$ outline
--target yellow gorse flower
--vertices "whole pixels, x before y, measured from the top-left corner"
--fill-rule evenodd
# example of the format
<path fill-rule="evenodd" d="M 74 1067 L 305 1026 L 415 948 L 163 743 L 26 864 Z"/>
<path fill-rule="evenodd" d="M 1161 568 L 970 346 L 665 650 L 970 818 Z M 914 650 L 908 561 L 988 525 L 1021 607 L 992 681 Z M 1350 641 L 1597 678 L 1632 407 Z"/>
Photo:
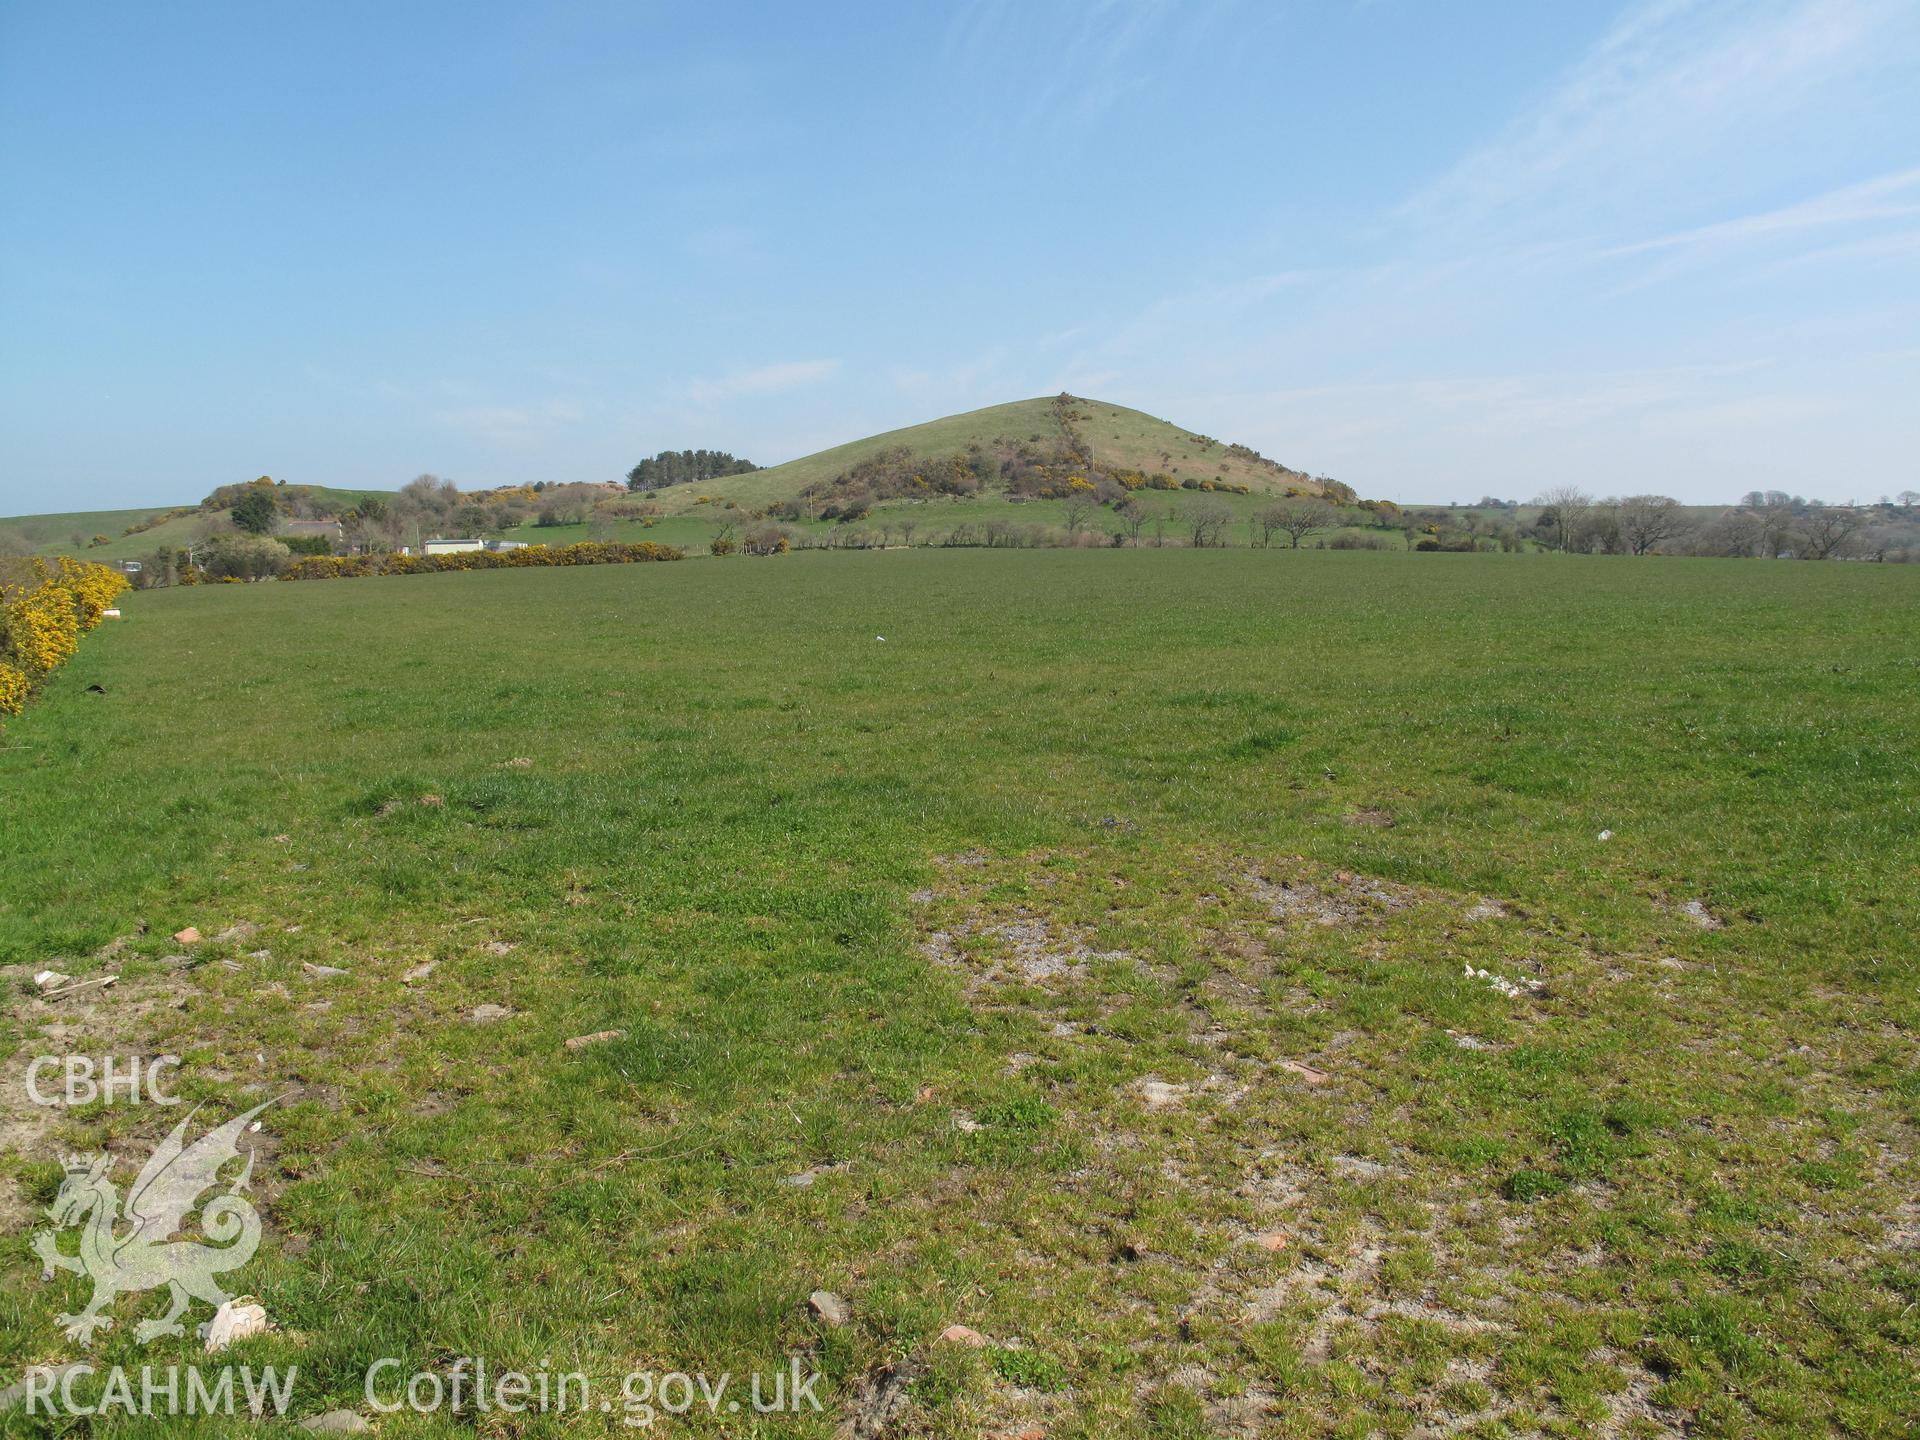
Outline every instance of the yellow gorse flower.
<path fill-rule="evenodd" d="M 81 636 L 98 624 L 105 611 L 129 585 L 122 575 L 106 566 L 61 557 L 51 571 L 44 561 L 34 561 L 30 580 L 0 589 L 0 714 L 19 714 L 31 689 L 75 652 Z"/>

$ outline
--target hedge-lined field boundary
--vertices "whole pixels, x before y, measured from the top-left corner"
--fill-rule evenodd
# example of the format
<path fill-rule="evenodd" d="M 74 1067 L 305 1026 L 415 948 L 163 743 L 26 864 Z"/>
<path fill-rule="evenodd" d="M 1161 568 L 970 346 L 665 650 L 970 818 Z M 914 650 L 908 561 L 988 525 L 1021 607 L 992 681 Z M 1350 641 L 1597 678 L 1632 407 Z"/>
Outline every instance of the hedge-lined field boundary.
<path fill-rule="evenodd" d="M 532 545 L 509 551 L 471 551 L 437 555 L 374 554 L 346 556 L 310 556 L 296 561 L 280 576 L 284 580 L 314 580 L 515 568 L 639 563 L 683 560 L 684 550 L 650 541 L 632 542 L 585 541 L 558 547 Z"/>
<path fill-rule="evenodd" d="M 11 577 L 0 575 L 0 715 L 19 714 L 33 690 L 77 650 L 80 637 L 95 627 L 116 598 L 129 587 L 123 575 L 105 566 L 61 557 L 53 567 L 38 559 L 20 566 Z"/>

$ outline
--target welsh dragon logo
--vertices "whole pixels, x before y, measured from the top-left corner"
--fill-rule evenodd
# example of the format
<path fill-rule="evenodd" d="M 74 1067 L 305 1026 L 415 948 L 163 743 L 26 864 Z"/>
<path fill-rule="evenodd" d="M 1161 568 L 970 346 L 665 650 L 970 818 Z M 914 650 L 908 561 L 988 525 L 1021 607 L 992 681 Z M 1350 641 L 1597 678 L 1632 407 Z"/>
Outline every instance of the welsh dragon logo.
<path fill-rule="evenodd" d="M 48 1280 L 58 1268 L 91 1278 L 95 1291 L 83 1312 L 56 1317 L 70 1338 L 88 1345 L 95 1330 L 111 1328 L 113 1318 L 102 1313 L 119 1294 L 167 1287 L 172 1301 L 165 1316 L 140 1322 L 134 1333 L 140 1342 L 184 1333 L 179 1319 L 194 1298 L 218 1307 L 230 1300 L 214 1277 L 247 1264 L 257 1249 L 262 1228 L 255 1209 L 241 1194 L 250 1182 L 254 1154 L 248 1149 L 242 1171 L 228 1183 L 219 1180 L 220 1169 L 243 1156 L 236 1142 L 258 1114 L 274 1102 L 269 1100 L 186 1144 L 184 1136 L 197 1108 L 175 1127 L 143 1167 L 122 1204 L 111 1178 L 112 1158 L 109 1154 L 63 1156 L 66 1177 L 47 1213 L 54 1227 L 37 1232 L 32 1243 Z M 199 1212 L 200 1228 L 211 1244 L 175 1239 L 200 1195 L 225 1185 Z M 59 1230 L 82 1226 L 78 1255 L 66 1255 L 57 1248 Z"/>

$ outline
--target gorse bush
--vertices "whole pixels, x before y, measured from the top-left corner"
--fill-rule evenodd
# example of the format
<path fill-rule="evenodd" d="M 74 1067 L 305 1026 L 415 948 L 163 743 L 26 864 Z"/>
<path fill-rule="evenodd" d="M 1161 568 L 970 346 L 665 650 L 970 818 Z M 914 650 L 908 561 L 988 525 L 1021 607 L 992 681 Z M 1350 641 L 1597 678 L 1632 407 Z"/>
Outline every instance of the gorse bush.
<path fill-rule="evenodd" d="M 33 688 L 75 652 L 81 635 L 95 627 L 117 596 L 128 588 L 127 581 L 117 572 L 102 565 L 62 557 L 52 569 L 37 559 L 10 580 L 0 580 L 0 714 L 18 714 Z"/>
<path fill-rule="evenodd" d="M 559 547 L 535 545 L 509 551 L 472 551 L 438 555 L 375 554 L 338 557 L 306 557 L 287 567 L 283 580 L 311 580 L 517 568 L 638 563 L 684 559 L 683 550 L 649 541 L 629 542 L 586 541 Z"/>

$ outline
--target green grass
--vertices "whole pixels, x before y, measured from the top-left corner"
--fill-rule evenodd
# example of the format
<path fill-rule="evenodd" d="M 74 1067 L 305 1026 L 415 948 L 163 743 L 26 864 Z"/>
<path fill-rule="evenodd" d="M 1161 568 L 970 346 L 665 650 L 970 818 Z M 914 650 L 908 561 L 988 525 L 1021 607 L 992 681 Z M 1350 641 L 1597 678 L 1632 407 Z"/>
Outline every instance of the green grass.
<path fill-rule="evenodd" d="M 281 1329 L 239 1353 L 300 1367 L 298 1413 L 356 1406 L 370 1359 L 571 1369 L 771 1372 L 801 1353 L 841 1413 L 888 1360 L 925 1354 L 898 1435 L 1402 1435 L 1456 1421 L 1470 1434 L 1910 1435 L 1919 1424 L 1920 1216 L 1915 1216 L 1920 825 L 1916 579 L 1906 567 L 1272 551 L 909 552 L 157 591 L 133 597 L 0 740 L 0 957 L 17 964 L 5 1026 L 14 1181 L 35 1205 L 51 1196 L 56 1147 L 147 1148 L 175 1117 L 126 1107 L 26 1114 L 14 1082 L 26 1056 L 53 1050 L 185 1055 L 181 1091 L 219 1113 L 283 1093 L 255 1179 L 268 1239 L 234 1286 L 260 1296 Z M 42 1284 L 17 1212 L 0 1264 L 0 1375 L 78 1354 L 51 1318 L 85 1298 L 76 1280 Z M 152 1295 L 122 1299 L 95 1363 L 184 1362 L 189 1347 L 132 1342 Z M 572 1418 L 381 1420 L 381 1434 L 579 1434 Z M 122 981 L 83 1009 L 38 1006 L 19 977 L 45 964 Z M 243 921 L 259 933 L 182 952 L 166 935 Z M 826 1330 L 804 1309 L 813 1288 L 845 1296 L 853 1323 Z M 984 1351 L 934 1341 L 955 1322 L 989 1337 Z M 1542 985 L 1509 999 L 1467 969 Z M 564 1039 L 610 1028 L 623 1038 L 573 1054 Z M 769 1433 L 831 1434 L 837 1413 Z M 673 1433 L 746 1432 L 692 1417 Z"/>

